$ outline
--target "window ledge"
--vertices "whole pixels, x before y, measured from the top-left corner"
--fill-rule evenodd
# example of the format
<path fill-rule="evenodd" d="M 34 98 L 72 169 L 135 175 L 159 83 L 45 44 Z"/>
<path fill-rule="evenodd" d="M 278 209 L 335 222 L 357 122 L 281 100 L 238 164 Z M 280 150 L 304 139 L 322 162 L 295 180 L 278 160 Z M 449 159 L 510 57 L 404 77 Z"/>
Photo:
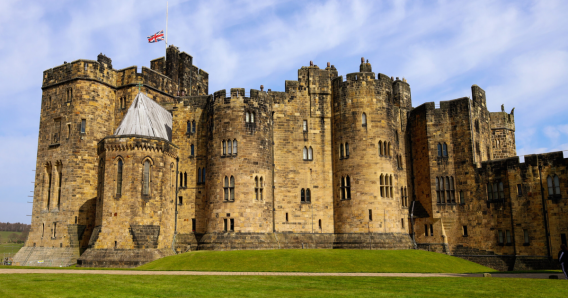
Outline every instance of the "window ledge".
<path fill-rule="evenodd" d="M 121 198 L 121 194 L 115 194 L 114 199 L 117 200 Z"/>
<path fill-rule="evenodd" d="M 530 243 L 523 243 L 523 246 L 530 246 Z"/>
<path fill-rule="evenodd" d="M 311 201 L 301 201 L 301 204 L 311 204 Z"/>
<path fill-rule="evenodd" d="M 512 243 L 508 243 L 506 244 L 504 245 L 506 246 L 512 246 Z"/>
<path fill-rule="evenodd" d="M 464 235 L 461 237 L 468 237 L 468 235 Z"/>
<path fill-rule="evenodd" d="M 50 144 L 48 147 L 49 149 L 56 148 L 60 146 L 60 143 L 52 143 L 54 144 Z"/>
<path fill-rule="evenodd" d="M 223 200 L 223 203 L 233 203 L 236 201 L 232 200 Z"/>
<path fill-rule="evenodd" d="M 498 243 L 498 246 L 504 246 L 504 243 Z"/>

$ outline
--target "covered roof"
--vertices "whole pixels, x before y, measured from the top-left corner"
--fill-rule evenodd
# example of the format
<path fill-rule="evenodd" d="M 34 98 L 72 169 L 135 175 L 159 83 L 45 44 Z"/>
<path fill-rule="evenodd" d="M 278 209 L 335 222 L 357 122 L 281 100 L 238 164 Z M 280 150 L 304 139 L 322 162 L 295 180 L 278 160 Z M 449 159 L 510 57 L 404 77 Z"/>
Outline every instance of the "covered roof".
<path fill-rule="evenodd" d="M 153 100 L 149 98 L 143 93 L 140 91 L 133 101 L 131 105 L 116 131 L 115 131 L 114 135 L 137 135 L 161 138 L 171 142 L 172 138 L 172 114 L 165 109 Z"/>

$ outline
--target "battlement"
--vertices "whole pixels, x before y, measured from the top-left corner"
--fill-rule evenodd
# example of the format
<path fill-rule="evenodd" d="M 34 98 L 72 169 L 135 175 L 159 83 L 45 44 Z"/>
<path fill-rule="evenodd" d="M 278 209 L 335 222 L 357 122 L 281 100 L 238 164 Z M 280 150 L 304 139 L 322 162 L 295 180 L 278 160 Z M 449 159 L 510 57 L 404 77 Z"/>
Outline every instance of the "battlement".
<path fill-rule="evenodd" d="M 87 79 L 96 80 L 115 87 L 116 81 L 116 71 L 111 68 L 106 67 L 107 64 L 104 64 L 97 61 L 85 59 L 80 59 L 71 62 L 71 63 L 64 62 L 64 64 L 48 69 L 43 72 L 43 79 L 42 88 L 45 88 L 61 84 L 74 79 Z"/>
<path fill-rule="evenodd" d="M 491 129 L 495 130 L 496 129 L 506 129 L 510 130 L 515 131 L 515 129 L 514 114 L 509 114 L 505 112 L 490 112 L 490 125 Z"/>
<path fill-rule="evenodd" d="M 412 109 L 412 114 L 423 114 L 426 116 L 431 117 L 431 121 L 438 122 L 442 121 L 446 121 L 455 116 L 469 116 L 469 97 L 463 97 L 447 101 L 440 101 L 439 106 L 437 108 L 435 102 L 428 102 L 421 105 L 417 107 Z"/>
<path fill-rule="evenodd" d="M 501 159 L 496 159 L 482 162 L 481 167 L 477 169 L 479 174 L 484 174 L 488 173 L 506 175 L 506 170 L 513 169 L 520 169 L 522 174 L 526 174 L 531 170 L 530 167 L 537 167 L 541 165 L 544 167 L 564 167 L 568 166 L 568 158 L 565 158 L 562 151 L 555 152 L 536 154 L 524 155 L 524 162 L 520 162 L 519 156 L 515 156 Z"/>

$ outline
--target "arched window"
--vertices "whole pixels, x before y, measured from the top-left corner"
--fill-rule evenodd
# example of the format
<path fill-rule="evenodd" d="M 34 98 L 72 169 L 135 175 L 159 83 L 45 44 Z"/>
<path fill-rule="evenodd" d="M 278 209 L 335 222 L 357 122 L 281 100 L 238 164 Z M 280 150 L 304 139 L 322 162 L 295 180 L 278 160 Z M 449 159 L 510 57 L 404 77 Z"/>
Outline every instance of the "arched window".
<path fill-rule="evenodd" d="M 247 111 L 245 114 L 245 122 L 248 123 L 250 122 L 250 113 Z"/>
<path fill-rule="evenodd" d="M 122 159 L 120 159 L 118 160 L 117 169 L 117 195 L 121 195 L 122 183 L 123 166 L 123 162 Z"/>
<path fill-rule="evenodd" d="M 440 177 L 440 191 L 441 199 L 441 203 L 445 203 L 446 201 L 445 197 L 444 184 L 444 177 Z"/>
<path fill-rule="evenodd" d="M 205 183 L 206 177 L 206 170 L 204 167 L 202 170 L 202 183 Z"/>
<path fill-rule="evenodd" d="M 504 200 L 505 199 L 504 190 L 504 186 L 502 182 L 499 182 L 499 198 Z"/>
<path fill-rule="evenodd" d="M 498 186 L 496 181 L 494 184 L 493 182 L 493 199 L 496 200 L 499 198 L 498 195 Z"/>
<path fill-rule="evenodd" d="M 436 177 L 436 189 L 437 199 L 437 203 L 441 203 L 440 186 L 439 179 L 440 178 Z"/>
<path fill-rule="evenodd" d="M 232 154 L 232 142 L 231 140 L 227 140 L 227 147 L 228 151 L 227 154 L 230 155 Z"/>
<path fill-rule="evenodd" d="M 446 157 L 448 156 L 447 145 L 445 142 L 443 145 L 443 156 Z"/>
<path fill-rule="evenodd" d="M 230 195 L 231 201 L 234 201 L 235 197 L 235 180 L 233 176 L 231 176 L 230 179 Z"/>
<path fill-rule="evenodd" d="M 340 144 L 340 157 L 341 159 L 344 158 L 344 145 L 342 144 Z"/>
<path fill-rule="evenodd" d="M 143 185 L 143 195 L 149 195 L 150 176 L 150 161 L 146 160 L 144 163 Z"/>
<path fill-rule="evenodd" d="M 383 143 L 383 156 L 388 156 L 387 146 L 387 142 L 385 140 Z"/>
<path fill-rule="evenodd" d="M 341 200 L 345 200 L 345 179 L 343 176 L 341 179 L 340 193 L 341 191 Z"/>
<path fill-rule="evenodd" d="M 198 168 L 198 178 L 197 182 L 200 183 L 201 183 L 201 168 Z"/>
<path fill-rule="evenodd" d="M 310 146 L 308 150 L 308 160 L 313 160 L 313 150 L 311 146 Z"/>
<path fill-rule="evenodd" d="M 380 193 L 381 197 L 384 197 L 384 187 L 385 189 L 384 177 L 382 173 L 380 176 Z"/>
<path fill-rule="evenodd" d="M 227 176 L 225 176 L 224 179 L 224 200 L 227 201 L 229 200 L 229 180 Z"/>
<path fill-rule="evenodd" d="M 387 154 L 390 158 L 392 156 L 391 149 L 391 143 L 389 142 L 388 141 Z"/>
<path fill-rule="evenodd" d="M 308 130 L 308 124 L 307 120 L 303 120 L 303 132 L 307 132 Z"/>
<path fill-rule="evenodd" d="M 349 144 L 347 143 L 345 143 L 345 155 L 347 159 L 349 156 Z"/>
<path fill-rule="evenodd" d="M 304 147 L 303 150 L 303 159 L 306 160 L 308 159 L 308 152 L 307 147 Z"/>
<path fill-rule="evenodd" d="M 225 155 L 226 155 L 226 142 L 224 139 L 222 142 L 222 154 Z"/>
<path fill-rule="evenodd" d="M 383 145 L 382 141 L 379 141 L 379 146 L 378 144 L 379 150 L 379 155 L 382 156 L 383 156 Z"/>
<path fill-rule="evenodd" d="M 307 189 L 306 190 L 306 202 L 309 202 L 307 203 L 311 202 L 311 192 L 309 188 Z"/>
<path fill-rule="evenodd" d="M 237 139 L 233 140 L 233 154 L 237 154 L 237 140 L 235 140 Z"/>
<path fill-rule="evenodd" d="M 186 187 L 187 187 L 187 172 L 184 172 L 184 181 L 183 186 Z"/>
<path fill-rule="evenodd" d="M 488 199 L 490 202 L 493 198 L 492 193 L 493 192 L 492 189 L 492 185 L 491 183 L 487 183 L 487 189 Z"/>
<path fill-rule="evenodd" d="M 446 180 L 446 184 L 445 187 L 447 195 L 446 194 L 447 203 L 451 203 L 451 197 L 450 180 L 448 176 L 444 179 Z"/>
<path fill-rule="evenodd" d="M 454 180 L 453 176 L 451 176 L 450 179 L 450 185 L 451 195 L 451 199 L 452 203 L 456 203 L 455 197 Z"/>
<path fill-rule="evenodd" d="M 305 191 L 302 187 L 301 192 L 301 202 L 305 202 Z"/>
<path fill-rule="evenodd" d="M 346 197 L 347 199 L 351 199 L 350 181 L 350 177 L 348 176 L 346 176 Z"/>
<path fill-rule="evenodd" d="M 560 195 L 560 188 L 559 177 L 556 175 L 554 175 L 554 182 L 553 180 L 555 187 L 555 195 Z"/>
<path fill-rule="evenodd" d="M 367 120 L 366 113 L 362 113 L 362 126 L 365 127 L 367 126 Z"/>
<path fill-rule="evenodd" d="M 462 191 L 461 190 L 459 194 L 460 198 L 460 204 L 465 204 L 464 192 Z"/>
<path fill-rule="evenodd" d="M 260 177 L 260 199 L 262 202 L 263 198 L 263 177 Z"/>
<path fill-rule="evenodd" d="M 439 142 L 437 146 L 438 152 L 438 157 L 442 157 L 442 147 L 440 143 Z"/>
<path fill-rule="evenodd" d="M 392 175 L 389 176 L 390 190 L 390 196 L 391 198 L 395 197 L 393 195 L 393 186 Z"/>
<path fill-rule="evenodd" d="M 192 133 L 195 133 L 196 131 L 196 123 L 194 119 L 192 122 Z"/>
<path fill-rule="evenodd" d="M 255 178 L 255 200 L 259 201 L 259 180 L 257 175 Z"/>
<path fill-rule="evenodd" d="M 250 117 L 250 122 L 253 123 L 255 122 L 255 114 L 253 111 L 250 115 L 251 119 Z"/>
<path fill-rule="evenodd" d="M 188 120 L 186 124 L 186 133 L 190 133 L 191 131 L 191 122 Z"/>
<path fill-rule="evenodd" d="M 192 143 L 190 146 L 190 155 L 193 156 L 194 156 L 194 146 Z"/>

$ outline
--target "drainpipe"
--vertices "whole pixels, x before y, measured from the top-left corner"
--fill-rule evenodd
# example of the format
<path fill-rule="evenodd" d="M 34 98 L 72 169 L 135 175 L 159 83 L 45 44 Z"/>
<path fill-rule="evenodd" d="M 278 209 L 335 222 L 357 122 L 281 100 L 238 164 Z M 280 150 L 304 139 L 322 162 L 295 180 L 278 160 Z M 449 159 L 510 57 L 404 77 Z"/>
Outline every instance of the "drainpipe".
<path fill-rule="evenodd" d="M 539 172 L 540 187 L 542 203 L 543 216 L 545 231 L 546 237 L 547 255 L 550 262 L 552 259 L 550 248 L 550 239 L 547 215 L 546 202 L 545 198 L 544 197 L 544 191 L 541 174 L 542 166 L 538 161 L 538 157 L 537 156 L 537 160 Z"/>
<path fill-rule="evenodd" d="M 175 216 L 174 232 L 174 236 L 172 242 L 172 249 L 175 255 L 176 253 L 177 255 L 175 248 L 175 241 L 177 234 L 177 218 L 178 214 L 177 207 L 178 188 L 178 184 L 179 170 L 178 172 L 179 164 L 179 157 L 176 157 L 176 183 L 175 185 L 176 187 L 174 201 L 173 199 L 175 209 L 174 218 Z"/>

